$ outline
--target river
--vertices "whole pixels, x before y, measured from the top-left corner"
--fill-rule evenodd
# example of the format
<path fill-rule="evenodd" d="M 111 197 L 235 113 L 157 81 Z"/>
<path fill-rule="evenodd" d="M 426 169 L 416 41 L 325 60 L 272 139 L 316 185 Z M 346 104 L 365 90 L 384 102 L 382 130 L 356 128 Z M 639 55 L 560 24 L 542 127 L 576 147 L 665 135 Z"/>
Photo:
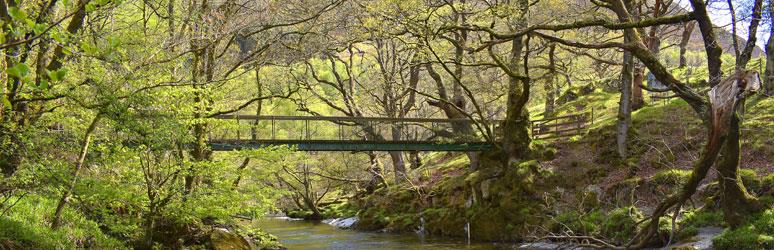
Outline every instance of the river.
<path fill-rule="evenodd" d="M 337 228 L 324 223 L 299 220 L 290 220 L 281 217 L 271 218 L 257 220 L 257 226 L 266 231 L 278 237 L 281 243 L 290 250 L 323 249 L 399 249 L 404 250 L 419 249 L 511 249 L 515 246 L 508 244 L 482 243 L 467 244 L 466 239 L 457 239 L 430 237 L 423 237 L 418 234 L 402 234 L 371 232 L 366 232 Z"/>

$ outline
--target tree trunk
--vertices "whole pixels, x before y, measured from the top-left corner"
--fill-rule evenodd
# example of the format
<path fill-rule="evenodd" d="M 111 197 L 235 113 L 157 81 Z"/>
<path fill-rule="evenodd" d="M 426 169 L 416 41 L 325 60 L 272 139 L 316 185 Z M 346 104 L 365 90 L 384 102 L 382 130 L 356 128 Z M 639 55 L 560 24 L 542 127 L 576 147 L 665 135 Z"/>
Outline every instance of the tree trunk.
<path fill-rule="evenodd" d="M 505 162 L 509 165 L 513 162 L 523 159 L 529 156 L 529 145 L 531 141 L 529 126 L 529 117 L 526 109 L 524 108 L 529 98 L 530 84 L 528 78 L 509 77 L 507 100 L 506 117 L 503 127 L 503 148 L 505 152 Z M 520 62 L 523 45 L 522 36 L 512 40 L 510 67 L 513 72 L 521 72 L 521 62 Z"/>
<path fill-rule="evenodd" d="M 556 71 L 555 54 L 556 44 L 551 42 L 549 49 L 549 77 L 544 87 L 546 95 L 544 113 L 543 117 L 548 118 L 553 117 L 555 112 L 555 87 Z"/>
<path fill-rule="evenodd" d="M 421 156 L 420 158 L 419 151 L 410 151 L 409 154 L 410 162 L 412 170 L 413 169 L 417 169 L 421 167 L 422 165 Z"/>
<path fill-rule="evenodd" d="M 631 89 L 632 89 L 631 98 L 631 106 L 632 110 L 638 110 L 644 106 L 643 90 L 641 87 L 644 81 L 644 67 L 639 66 L 635 68 L 635 71 L 633 77 L 633 83 Z"/>
<path fill-rule="evenodd" d="M 406 173 L 405 162 L 403 158 L 402 152 L 396 151 L 390 151 L 389 154 L 391 158 L 394 171 L 395 179 L 395 183 L 400 183 L 407 179 Z"/>
<path fill-rule="evenodd" d="M 718 162 L 717 168 L 721 194 L 721 205 L 723 212 L 725 221 L 733 228 L 742 225 L 748 216 L 760 209 L 760 205 L 755 197 L 748 193 L 738 173 L 738 168 L 740 160 L 740 132 L 739 125 L 740 119 L 736 113 L 731 116 L 731 121 L 726 141 L 721 150 L 721 155 L 722 159 Z"/>
<path fill-rule="evenodd" d="M 429 105 L 440 108 L 449 119 L 467 119 L 467 117 L 451 104 L 454 101 L 449 100 L 441 77 L 433 68 L 430 64 L 426 64 L 425 67 L 428 71 L 428 75 L 435 81 L 438 94 L 440 99 L 444 100 L 446 101 L 428 101 Z M 452 131 L 459 137 L 470 136 L 474 134 L 474 130 L 471 123 L 465 122 L 452 122 Z M 467 153 L 470 163 L 470 169 L 474 171 L 477 169 L 480 160 L 476 152 Z M 464 97 L 458 100 L 459 103 L 454 103 L 458 108 L 462 108 L 459 104 L 464 105 Z"/>
<path fill-rule="evenodd" d="M 233 188 L 237 188 L 238 187 L 243 176 L 243 173 L 242 173 L 247 166 L 248 166 L 250 161 L 250 157 L 245 157 L 245 158 L 238 168 L 237 169 L 237 176 L 233 182 L 232 184 Z"/>
<path fill-rule="evenodd" d="M 237 176 L 233 183 L 233 188 L 237 188 L 243 176 L 243 171 L 249 164 L 251 158 L 247 157 L 243 161 L 243 163 L 238 167 L 237 172 L 238 170 Z M 256 79 L 256 96 L 263 96 L 263 85 L 260 78 L 260 67 L 255 67 L 254 71 Z M 257 128 L 259 121 L 257 118 L 253 123 L 253 125 L 251 128 L 251 139 L 254 141 L 258 139 L 258 135 Z M 262 106 L 263 100 L 256 101 L 256 111 L 255 115 L 260 116 L 262 112 Z"/>
<path fill-rule="evenodd" d="M 633 69 L 634 59 L 630 51 L 624 51 L 623 62 L 621 77 L 620 88 L 621 94 L 619 102 L 617 133 L 617 147 L 619 156 L 622 160 L 627 158 L 627 147 L 628 131 L 631 124 L 631 110 L 632 112 L 631 102 L 633 75 Z M 628 42 L 628 39 L 624 38 L 625 42 Z"/>
<path fill-rule="evenodd" d="M 98 124 L 103 114 L 98 113 L 93 119 L 86 131 L 84 137 L 78 158 L 74 169 L 72 173 L 72 179 L 67 185 L 58 204 L 54 215 L 52 219 L 51 228 L 56 229 L 60 226 L 61 216 L 63 210 L 69 201 L 69 200 L 77 182 L 81 170 L 85 162 L 86 157 L 93 133 L 95 131 Z"/>
<path fill-rule="evenodd" d="M 769 37 L 766 44 L 766 67 L 763 82 L 764 86 L 763 87 L 764 93 L 769 96 L 774 95 L 774 23 L 769 23 L 770 30 L 769 31 Z M 770 18 L 774 17 L 774 1 L 770 0 L 768 4 L 768 12 Z"/>
<path fill-rule="evenodd" d="M 762 15 L 762 8 L 763 0 L 755 0 L 753 4 L 753 10 L 750 23 L 748 27 L 748 37 L 745 46 L 740 53 L 736 61 L 736 66 L 740 69 L 744 69 L 750 60 L 752 56 L 753 51 L 756 46 L 755 44 L 757 40 L 757 29 L 759 25 Z"/>
<path fill-rule="evenodd" d="M 687 46 L 690 41 L 691 35 L 695 26 L 695 22 L 692 21 L 685 24 L 684 27 L 682 34 L 681 41 L 679 45 L 680 52 L 679 65 L 680 68 L 683 68 L 687 66 L 687 57 L 686 59 Z"/>
<path fill-rule="evenodd" d="M 153 243 L 153 236 L 155 224 L 155 219 L 157 212 L 157 207 L 155 204 L 155 199 L 149 201 L 149 212 L 146 216 L 146 220 L 145 237 L 146 244 L 147 249 L 152 249 Z"/>
<path fill-rule="evenodd" d="M 770 96 L 774 94 L 774 25 L 770 24 L 770 28 L 769 37 L 767 41 L 766 48 L 766 67 L 764 77 L 763 87 L 765 94 Z M 770 14 L 774 14 L 774 7 L 770 2 Z"/>
<path fill-rule="evenodd" d="M 380 165 L 379 160 L 373 152 L 368 152 L 369 159 L 370 163 L 369 171 L 371 174 L 371 178 L 366 187 L 366 193 L 372 193 L 380 185 L 387 185 L 382 174 L 382 169 Z"/>

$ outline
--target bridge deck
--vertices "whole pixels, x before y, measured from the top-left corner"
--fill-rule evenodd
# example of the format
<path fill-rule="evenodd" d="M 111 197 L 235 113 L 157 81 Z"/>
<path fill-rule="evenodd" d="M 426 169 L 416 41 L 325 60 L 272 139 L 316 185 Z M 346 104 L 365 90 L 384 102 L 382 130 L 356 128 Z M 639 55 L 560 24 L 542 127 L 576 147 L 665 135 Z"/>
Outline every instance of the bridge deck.
<path fill-rule="evenodd" d="M 213 140 L 208 143 L 213 151 L 227 151 L 243 149 L 260 148 L 270 146 L 290 146 L 302 151 L 486 151 L 492 148 L 491 144 L 484 142 L 456 143 L 452 142 L 416 141 L 365 141 L 343 140 Z"/>
<path fill-rule="evenodd" d="M 443 119 L 433 118 L 415 118 L 315 116 L 264 116 L 231 114 L 214 117 L 223 122 L 217 133 L 211 133 L 208 144 L 214 151 L 225 151 L 272 146 L 290 146 L 302 151 L 485 151 L 493 148 L 492 143 L 484 140 L 481 131 L 470 134 L 455 134 L 454 126 L 470 125 L 485 126 L 492 131 L 496 131 L 496 124 L 503 122 L 498 120 Z M 574 114 L 532 121 L 533 138 L 545 140 L 579 135 L 586 130 L 588 121 L 593 122 L 593 109 L 590 120 L 588 114 Z M 251 139 L 244 139 L 244 135 L 250 135 Z"/>

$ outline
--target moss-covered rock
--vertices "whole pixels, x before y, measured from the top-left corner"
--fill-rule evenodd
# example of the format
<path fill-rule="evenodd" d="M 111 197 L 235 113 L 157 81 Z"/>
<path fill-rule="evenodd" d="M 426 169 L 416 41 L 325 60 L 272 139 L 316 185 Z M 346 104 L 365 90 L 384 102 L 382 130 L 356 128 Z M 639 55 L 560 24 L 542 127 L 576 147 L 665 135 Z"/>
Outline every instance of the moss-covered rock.
<path fill-rule="evenodd" d="M 210 245 L 211 249 L 216 250 L 249 250 L 253 249 L 249 241 L 248 241 L 241 236 L 226 229 L 220 228 L 216 228 L 209 234 L 210 241 Z"/>
<path fill-rule="evenodd" d="M 607 214 L 606 219 L 601 226 L 601 231 L 602 235 L 619 243 L 622 243 L 632 238 L 638 229 L 637 225 L 644 217 L 642 213 L 635 207 L 624 207 L 613 210 Z"/>
<path fill-rule="evenodd" d="M 774 209 L 769 209 L 757 215 L 756 215 L 747 223 L 737 228 L 724 230 L 722 234 L 713 239 L 713 247 L 720 250 L 733 249 L 743 250 L 750 249 L 774 249 Z"/>

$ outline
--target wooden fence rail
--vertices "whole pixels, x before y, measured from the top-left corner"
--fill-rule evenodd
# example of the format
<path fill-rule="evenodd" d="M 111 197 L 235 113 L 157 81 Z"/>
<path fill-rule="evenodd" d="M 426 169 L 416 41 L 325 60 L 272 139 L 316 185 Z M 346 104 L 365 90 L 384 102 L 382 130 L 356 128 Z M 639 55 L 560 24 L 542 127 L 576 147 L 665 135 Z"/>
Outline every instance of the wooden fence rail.
<path fill-rule="evenodd" d="M 590 113 L 583 113 L 552 117 L 531 121 L 532 125 L 532 131 L 533 139 L 541 139 L 545 140 L 569 137 L 583 134 L 589 126 L 593 124 L 594 116 L 594 110 L 592 109 Z"/>

